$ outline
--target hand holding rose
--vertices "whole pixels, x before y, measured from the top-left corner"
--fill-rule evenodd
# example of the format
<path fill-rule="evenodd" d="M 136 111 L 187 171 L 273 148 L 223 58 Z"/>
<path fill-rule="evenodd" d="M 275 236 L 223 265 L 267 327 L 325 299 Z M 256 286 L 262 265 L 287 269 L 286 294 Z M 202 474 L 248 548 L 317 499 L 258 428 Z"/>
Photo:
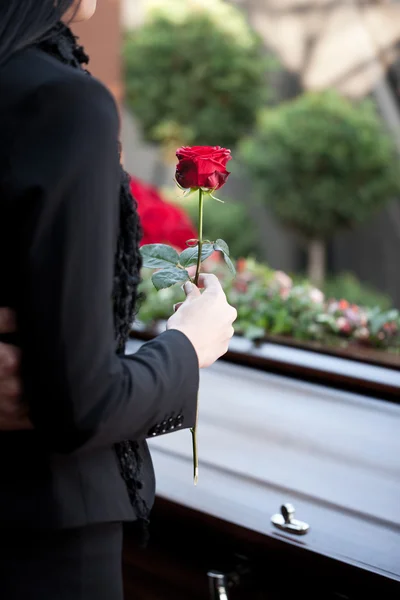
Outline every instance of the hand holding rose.
<path fill-rule="evenodd" d="M 236 309 L 229 305 L 225 294 L 216 276 L 212 274 L 202 274 L 199 279 L 199 284 L 204 290 L 203 294 L 195 284 L 187 282 L 184 287 L 186 295 L 186 299 L 167 323 L 167 329 L 177 329 L 186 335 L 192 343 L 197 354 L 200 368 L 208 367 L 227 352 L 229 344 L 234 332 L 233 323 L 238 315 Z"/>

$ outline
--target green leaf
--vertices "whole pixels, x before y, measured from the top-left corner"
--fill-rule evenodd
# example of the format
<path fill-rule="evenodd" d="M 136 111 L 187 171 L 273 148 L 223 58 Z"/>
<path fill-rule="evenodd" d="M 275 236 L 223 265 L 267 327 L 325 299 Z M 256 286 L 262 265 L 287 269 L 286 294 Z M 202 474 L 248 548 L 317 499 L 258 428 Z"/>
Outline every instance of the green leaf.
<path fill-rule="evenodd" d="M 233 276 L 237 275 L 236 274 L 236 270 L 234 265 L 230 259 L 229 256 L 229 248 L 225 241 L 221 239 L 217 239 L 215 243 L 214 244 L 214 249 L 223 253 L 224 259 L 227 265 Z"/>
<path fill-rule="evenodd" d="M 230 271 L 235 278 L 236 274 L 236 269 L 230 258 L 224 252 L 223 257 L 224 255 L 224 259 Z"/>
<path fill-rule="evenodd" d="M 158 271 L 152 275 L 152 280 L 154 285 L 157 290 L 168 288 L 177 283 L 182 283 L 190 279 L 189 275 L 186 270 L 181 269 L 174 267 L 171 267 Z"/>
<path fill-rule="evenodd" d="M 183 196 L 183 198 L 186 198 L 194 193 L 198 191 L 198 188 L 190 188 L 186 190 L 185 189 Z M 184 188 L 180 188 L 183 190 L 184 190 Z"/>
<path fill-rule="evenodd" d="M 224 240 L 218 238 L 214 244 L 214 249 L 222 252 L 229 257 L 230 253 L 229 248 L 227 244 Z"/>
<path fill-rule="evenodd" d="M 220 203 L 224 204 L 224 201 L 218 198 L 213 195 L 213 192 L 210 192 L 209 195 L 210 197 Z"/>
<path fill-rule="evenodd" d="M 283 308 L 276 313 L 275 318 L 275 322 L 270 332 L 277 335 L 286 333 L 290 331 L 291 318 L 287 309 Z"/>
<path fill-rule="evenodd" d="M 265 332 L 264 328 L 258 326 L 250 323 L 245 327 L 244 332 L 245 337 L 251 340 L 261 339 L 265 337 Z"/>
<path fill-rule="evenodd" d="M 179 262 L 181 266 L 185 268 L 196 264 L 198 257 L 198 245 L 194 247 L 190 247 L 186 249 L 180 254 L 179 258 Z M 203 244 L 202 246 L 201 259 L 201 263 L 214 253 L 214 246 L 211 244 Z"/>
<path fill-rule="evenodd" d="M 149 244 L 141 247 L 140 251 L 143 259 L 143 267 L 148 268 L 163 268 L 177 265 L 179 261 L 179 255 L 172 247 L 164 244 Z"/>

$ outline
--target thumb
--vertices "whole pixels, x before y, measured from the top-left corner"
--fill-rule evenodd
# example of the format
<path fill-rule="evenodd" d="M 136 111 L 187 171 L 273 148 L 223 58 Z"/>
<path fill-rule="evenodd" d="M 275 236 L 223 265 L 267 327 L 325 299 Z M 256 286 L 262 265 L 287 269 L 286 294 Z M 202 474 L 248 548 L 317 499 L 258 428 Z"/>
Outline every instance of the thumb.
<path fill-rule="evenodd" d="M 196 285 L 189 281 L 188 281 L 184 284 L 183 289 L 187 300 L 193 299 L 198 297 L 202 295 L 199 289 Z"/>

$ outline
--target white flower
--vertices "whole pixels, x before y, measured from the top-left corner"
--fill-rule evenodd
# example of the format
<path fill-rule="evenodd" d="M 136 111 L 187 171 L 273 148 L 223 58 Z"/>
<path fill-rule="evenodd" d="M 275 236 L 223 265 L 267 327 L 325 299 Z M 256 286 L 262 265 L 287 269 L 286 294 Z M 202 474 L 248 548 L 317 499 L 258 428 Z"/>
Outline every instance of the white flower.
<path fill-rule="evenodd" d="M 322 291 L 316 288 L 312 288 L 309 293 L 309 297 L 311 301 L 317 304 L 322 304 L 324 301 L 325 297 Z"/>
<path fill-rule="evenodd" d="M 336 325 L 338 329 L 341 333 L 349 333 L 351 330 L 351 326 L 348 320 L 344 317 L 339 317 L 336 321 Z"/>
<path fill-rule="evenodd" d="M 357 329 L 354 335 L 355 335 L 356 338 L 360 340 L 366 340 L 370 337 L 370 333 L 367 327 L 362 327 L 358 329 Z"/>
<path fill-rule="evenodd" d="M 282 288 L 286 288 L 290 289 L 292 287 L 293 283 L 292 279 L 287 274 L 282 271 L 276 271 L 274 274 L 274 282 L 278 283 L 278 285 Z"/>

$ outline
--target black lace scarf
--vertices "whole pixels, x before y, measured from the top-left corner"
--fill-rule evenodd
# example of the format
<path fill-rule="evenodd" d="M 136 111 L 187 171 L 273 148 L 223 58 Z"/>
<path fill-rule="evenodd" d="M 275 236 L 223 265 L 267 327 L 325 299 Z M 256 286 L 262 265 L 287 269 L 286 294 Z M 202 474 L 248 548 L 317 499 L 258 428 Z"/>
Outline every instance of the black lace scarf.
<path fill-rule="evenodd" d="M 114 318 L 117 353 L 123 353 L 135 315 L 135 309 L 138 298 L 137 289 L 140 279 L 141 259 L 139 249 L 139 244 L 142 234 L 136 204 L 130 192 L 129 177 L 121 165 L 120 209 L 120 221 L 115 266 L 113 300 L 114 298 Z M 146 531 L 149 514 L 149 509 L 139 493 L 142 488 L 142 479 L 141 475 L 142 461 L 138 444 L 132 441 L 126 441 L 114 445 L 119 462 L 121 474 L 126 484 L 130 499 L 142 530 Z M 84 66 L 90 61 L 82 46 L 77 43 L 77 39 L 68 27 L 59 22 L 39 45 L 40 49 L 73 68 L 84 70 L 90 76 Z M 116 148 L 117 153 L 120 149 Z"/>

